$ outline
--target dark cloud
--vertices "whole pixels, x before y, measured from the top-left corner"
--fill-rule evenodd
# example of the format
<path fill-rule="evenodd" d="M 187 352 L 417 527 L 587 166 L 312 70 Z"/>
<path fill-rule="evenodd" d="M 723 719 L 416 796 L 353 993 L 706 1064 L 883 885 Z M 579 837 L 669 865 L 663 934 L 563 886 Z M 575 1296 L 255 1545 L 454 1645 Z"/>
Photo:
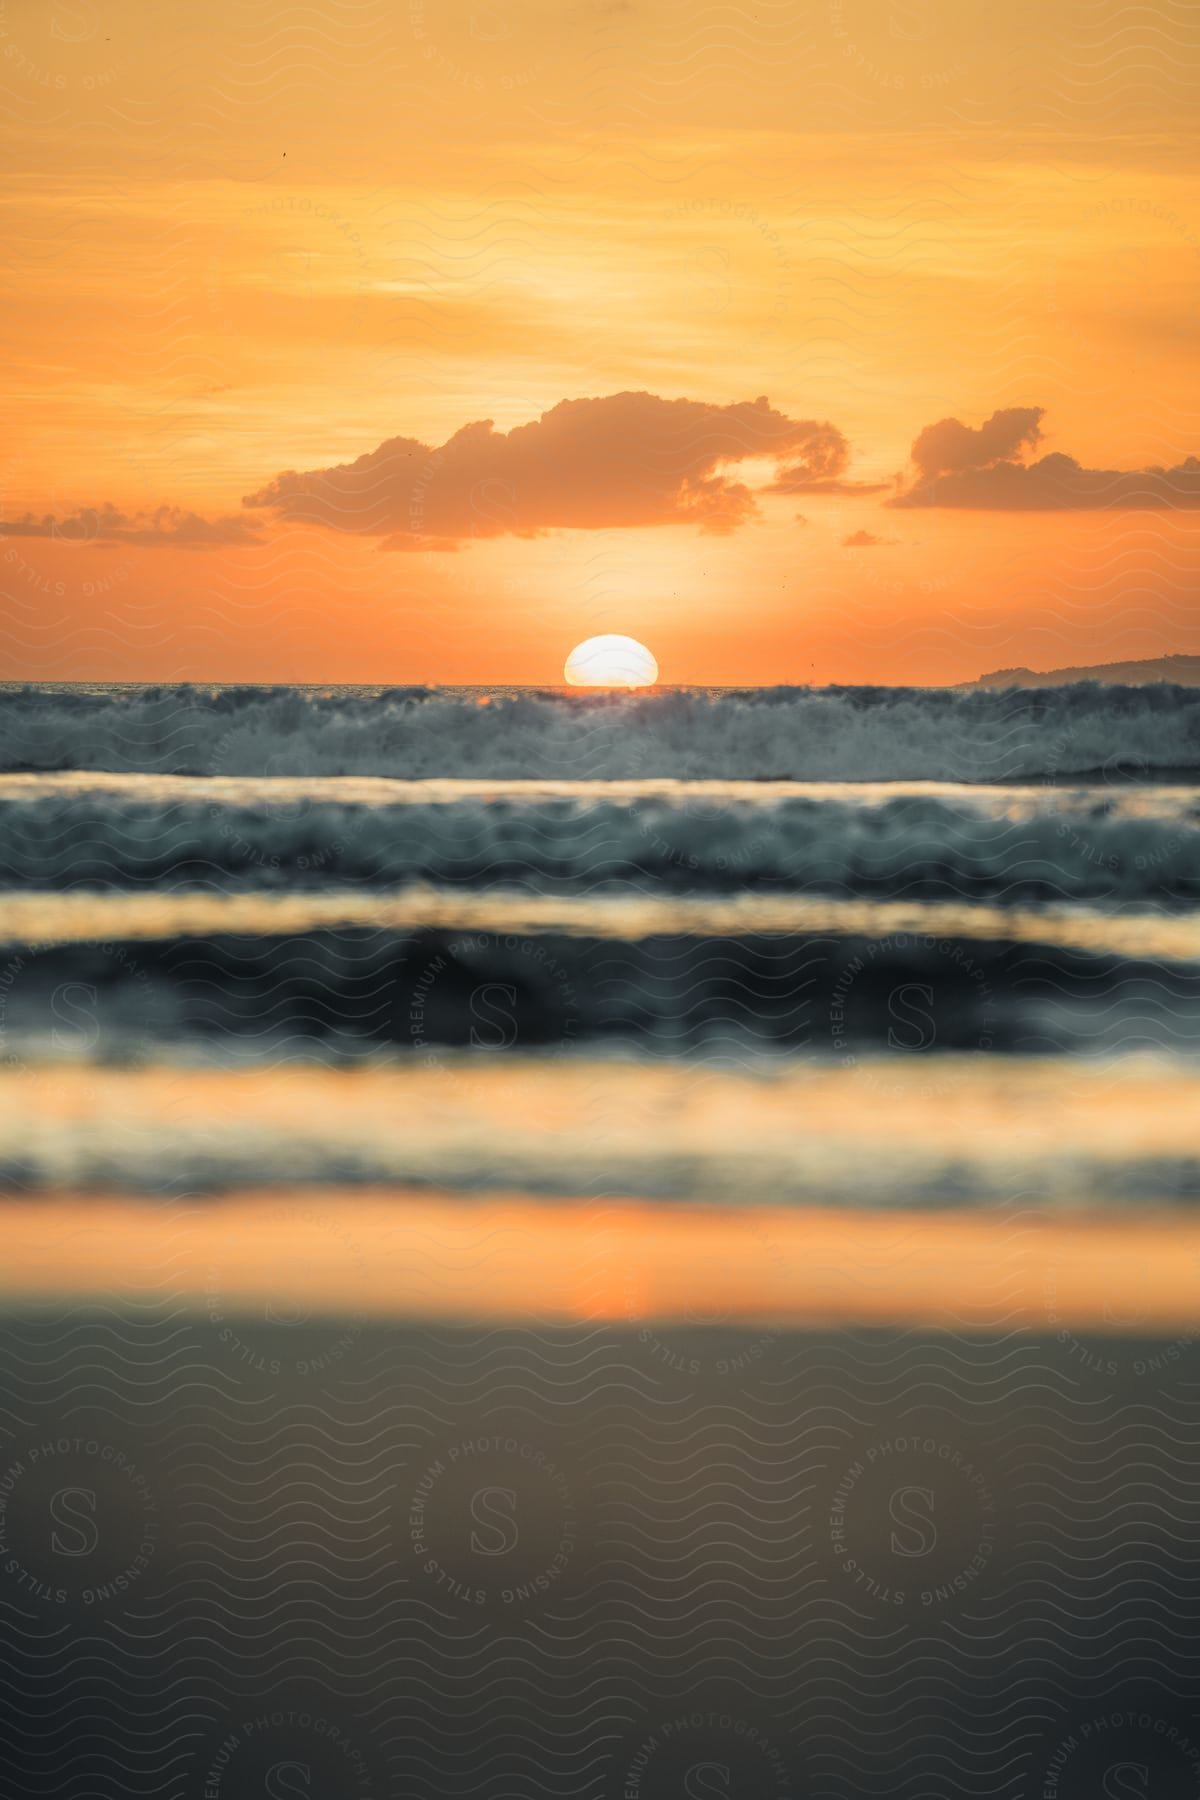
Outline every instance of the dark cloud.
<path fill-rule="evenodd" d="M 1131 470 L 1088 469 L 1068 455 L 1053 452 L 1032 463 L 1017 459 L 1020 453 L 1035 448 L 1041 440 L 1041 407 L 998 410 L 977 430 L 949 418 L 926 428 L 915 440 L 911 454 L 918 476 L 910 487 L 885 503 L 889 507 L 1014 511 L 1200 509 L 1200 460 L 1191 455 L 1174 468 L 1151 467 Z"/>
<path fill-rule="evenodd" d="M 899 540 L 892 538 L 886 538 L 880 537 L 866 530 L 860 529 L 842 539 L 843 547 L 871 547 L 896 544 Z"/>
<path fill-rule="evenodd" d="M 259 544 L 262 540 L 254 523 L 238 515 L 210 520 L 176 507 L 164 506 L 127 515 L 107 502 L 96 508 L 84 508 L 65 516 L 27 514 L 22 520 L 0 523 L 0 536 L 53 539 L 63 542 L 98 546 L 132 544 L 151 548 L 176 546 L 194 548 Z"/>
<path fill-rule="evenodd" d="M 286 518 L 384 539 L 385 549 L 447 547 L 472 538 L 534 536 L 551 529 L 593 529 L 691 523 L 709 532 L 730 532 L 758 514 L 754 493 L 728 473 L 729 466 L 764 456 L 786 465 L 772 491 L 821 491 L 845 466 L 849 451 L 843 435 L 829 422 L 792 419 L 771 407 L 765 397 L 725 406 L 690 400 L 668 400 L 642 391 L 563 401 L 534 421 L 503 434 L 488 419 L 467 425 L 437 449 L 401 436 L 388 440 L 352 463 L 308 472 L 281 474 L 243 503 Z"/>
<path fill-rule="evenodd" d="M 990 467 L 1003 459 L 1012 459 L 1021 452 L 1035 447 L 1041 438 L 1041 421 L 1045 409 L 1038 407 L 1015 407 L 998 410 L 979 428 L 972 428 L 953 418 L 947 418 L 924 429 L 914 441 L 911 454 L 913 463 L 926 480 L 944 474 Z"/>

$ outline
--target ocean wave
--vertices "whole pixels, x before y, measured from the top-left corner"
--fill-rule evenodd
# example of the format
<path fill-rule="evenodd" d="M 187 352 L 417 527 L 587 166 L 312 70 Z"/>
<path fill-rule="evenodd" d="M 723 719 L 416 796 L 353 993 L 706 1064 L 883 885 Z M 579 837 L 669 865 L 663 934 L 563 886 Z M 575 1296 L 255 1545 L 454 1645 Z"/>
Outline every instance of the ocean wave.
<path fill-rule="evenodd" d="M 355 928 L 533 939 L 556 935 L 629 943 L 652 938 L 912 938 L 1017 944 L 1153 962 L 1200 965 L 1200 917 L 1194 909 L 1088 906 L 1076 902 L 1022 906 L 971 900 L 903 900 L 757 891 L 735 894 L 606 888 L 590 893 L 535 893 L 526 888 L 411 886 L 389 889 L 336 886 L 274 889 L 247 887 L 36 890 L 5 893 L 0 936 L 11 958 L 31 946 L 183 940 L 217 936 L 266 937 Z"/>
<path fill-rule="evenodd" d="M 986 807 L 913 792 L 874 803 L 796 795 L 758 803 L 720 797 L 642 795 L 613 799 L 503 795 L 383 804 L 340 803 L 326 797 L 330 784 L 260 783 L 254 797 L 198 799 L 196 781 L 172 793 L 148 798 L 132 791 L 33 790 L 27 799 L 0 793 L 0 884 L 64 887 L 398 885 L 417 882 L 580 892 L 620 883 L 679 891 L 767 891 L 922 899 L 1058 900 L 1182 902 L 1200 895 L 1200 801 L 1175 789 L 1147 801 L 1144 791 L 1046 789 Z"/>
<path fill-rule="evenodd" d="M 80 769 L 227 775 L 374 774 L 409 777 L 478 775 L 500 778 L 557 778 L 932 779 L 1003 781 L 1024 777 L 1050 779 L 1103 769 L 1119 780 L 1160 770 L 1200 768 L 1200 691 L 1166 684 L 1126 689 L 1081 683 L 1037 690 L 969 691 L 873 687 L 671 690 L 629 694 L 522 691 L 483 695 L 418 687 L 333 695 L 296 688 L 146 687 L 116 693 L 51 691 L 30 687 L 0 692 L 0 768 L 33 770 Z"/>
<path fill-rule="evenodd" d="M 333 1065 L 377 1058 L 427 1060 L 449 1046 L 494 1053 L 533 1048 L 570 1055 L 586 1045 L 661 1057 L 752 1058 L 803 1055 L 848 1063 L 866 1050 L 891 1051 L 935 1080 L 939 1059 L 947 1050 L 974 1055 L 1126 1052 L 1148 1048 L 1192 1055 L 1200 1045 L 1200 972 L 1195 965 L 1048 945 L 901 932 L 882 938 L 850 934 L 709 935 L 657 934 L 634 941 L 543 931 L 345 929 L 287 933 L 34 943 L 12 952 L 0 966 L 0 1066 L 24 1067 L 64 1057 L 117 1062 L 164 1054 L 215 1062 L 315 1060 Z"/>

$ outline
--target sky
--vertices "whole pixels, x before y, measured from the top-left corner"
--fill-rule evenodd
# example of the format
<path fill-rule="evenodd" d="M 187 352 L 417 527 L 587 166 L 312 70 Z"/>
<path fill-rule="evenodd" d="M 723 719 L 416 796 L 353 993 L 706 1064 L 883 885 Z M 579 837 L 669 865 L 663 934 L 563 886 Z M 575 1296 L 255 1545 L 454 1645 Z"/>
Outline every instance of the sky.
<path fill-rule="evenodd" d="M 957 682 L 990 672 L 1200 653 L 1200 413 L 1197 397 L 1200 196 L 1190 178 L 1200 97 L 1200 18 L 1179 0 L 1144 11 L 1109 0 L 1017 0 L 1002 8 L 939 0 L 222 0 L 184 9 L 129 0 L 0 0 L 6 438 L 0 449 L 0 680 L 559 682 L 566 653 L 590 634 L 625 632 L 651 647 L 665 683 Z"/>

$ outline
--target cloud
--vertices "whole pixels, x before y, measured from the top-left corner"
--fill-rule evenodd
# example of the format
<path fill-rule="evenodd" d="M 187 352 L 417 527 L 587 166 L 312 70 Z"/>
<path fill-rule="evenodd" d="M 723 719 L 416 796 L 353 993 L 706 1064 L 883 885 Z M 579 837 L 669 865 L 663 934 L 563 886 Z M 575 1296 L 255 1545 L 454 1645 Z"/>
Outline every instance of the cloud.
<path fill-rule="evenodd" d="M 1177 466 L 1119 470 L 1088 469 L 1068 455 L 1054 451 L 1033 462 L 1018 460 L 1021 452 L 1034 449 L 1041 441 L 1042 407 L 998 410 L 977 430 L 949 418 L 924 429 L 913 443 L 912 458 L 918 477 L 908 489 L 884 503 L 890 507 L 1014 511 L 1200 509 L 1200 459 L 1190 456 Z"/>
<path fill-rule="evenodd" d="M 771 407 L 765 397 L 724 406 L 691 400 L 667 400 L 647 392 L 625 392 L 604 397 L 564 400 L 536 420 L 503 433 L 489 419 L 468 424 L 437 449 L 404 437 L 391 438 L 349 465 L 281 474 L 243 503 L 284 518 L 382 538 L 386 549 L 449 547 L 473 538 L 532 537 L 551 529 L 595 529 L 690 523 L 708 532 L 729 533 L 758 515 L 755 495 L 727 471 L 750 458 L 770 458 L 785 466 L 772 491 L 820 491 L 844 468 L 850 452 L 841 431 L 828 422 L 792 419 Z"/>
<path fill-rule="evenodd" d="M 825 457 L 825 467 L 814 467 L 811 461 L 798 463 L 782 469 L 764 491 L 771 494 L 868 495 L 883 491 L 889 483 L 871 483 L 845 479 L 841 473 L 849 459 L 849 448 L 843 438 L 840 443 L 840 454 L 836 457 L 831 453 Z"/>
<path fill-rule="evenodd" d="M 237 515 L 210 520 L 176 507 L 164 505 L 154 509 L 127 514 L 106 502 L 95 508 L 83 508 L 67 516 L 25 514 L 23 520 L 0 522 L 0 536 L 53 539 L 66 543 L 102 547 L 125 543 L 152 548 L 175 546 L 193 548 L 246 545 L 255 545 L 263 541 L 255 523 Z"/>
<path fill-rule="evenodd" d="M 860 529 L 842 539 L 843 547 L 872 547 L 896 544 L 899 540 L 892 538 L 884 538 L 876 535 L 866 530 Z"/>
<path fill-rule="evenodd" d="M 1016 407 L 998 410 L 979 428 L 972 428 L 953 418 L 947 418 L 924 429 L 913 443 L 911 454 L 913 462 L 924 479 L 933 478 L 943 474 L 986 468 L 1036 446 L 1041 438 L 1041 421 L 1045 409 L 1036 407 Z"/>

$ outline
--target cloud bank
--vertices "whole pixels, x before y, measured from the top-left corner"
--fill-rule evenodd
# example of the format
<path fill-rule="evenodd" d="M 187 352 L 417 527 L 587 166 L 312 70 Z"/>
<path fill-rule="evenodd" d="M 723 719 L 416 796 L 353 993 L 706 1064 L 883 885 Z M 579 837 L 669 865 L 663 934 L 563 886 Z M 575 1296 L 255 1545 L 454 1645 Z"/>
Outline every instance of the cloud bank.
<path fill-rule="evenodd" d="M 977 429 L 950 417 L 924 428 L 912 445 L 912 461 L 917 472 L 913 485 L 884 504 L 899 508 L 951 508 L 987 511 L 1038 511 L 1200 509 L 1200 460 L 1191 455 L 1176 467 L 1123 470 L 1088 469 L 1070 456 L 1056 451 L 1031 462 L 1024 457 L 1041 443 L 1042 407 L 1015 407 L 997 411 Z"/>
<path fill-rule="evenodd" d="M 173 504 L 127 513 L 109 503 L 0 523 L 0 537 L 53 539 L 78 545 L 200 548 L 260 546 L 275 523 L 298 522 L 371 539 L 387 550 L 453 550 L 476 539 L 531 538 L 550 532 L 690 524 L 705 532 L 727 535 L 759 516 L 759 495 L 866 495 L 888 490 L 887 508 L 1046 512 L 1116 509 L 1200 510 L 1200 458 L 1191 455 L 1172 468 L 1093 469 L 1058 451 L 1032 459 L 1042 443 L 1042 406 L 999 408 L 978 427 L 949 416 L 923 428 L 912 444 L 910 478 L 882 484 L 849 479 L 850 448 L 843 433 L 828 420 L 792 418 L 761 397 L 726 405 L 624 391 L 604 397 L 564 400 L 528 424 L 501 433 L 489 419 L 466 424 L 439 447 L 395 436 L 348 464 L 279 474 L 243 500 L 244 514 L 209 519 Z M 749 486 L 740 464 L 773 463 L 773 478 Z M 842 541 L 859 549 L 894 541 L 858 531 Z"/>
<path fill-rule="evenodd" d="M 466 425 L 439 448 L 397 436 L 351 463 L 312 471 L 283 473 L 243 501 L 247 507 L 344 532 L 381 537 L 389 549 L 448 547 L 465 540 L 506 536 L 531 537 L 552 529 L 593 529 L 692 524 L 707 532 L 729 533 L 758 515 L 754 494 L 728 470 L 752 458 L 771 458 L 782 466 L 774 492 L 834 491 L 850 455 L 844 435 L 828 421 L 792 419 L 770 406 L 766 397 L 724 406 L 694 400 L 668 400 L 646 392 L 624 392 L 605 397 L 564 400 L 536 420 L 503 433 L 488 419 Z"/>
<path fill-rule="evenodd" d="M 67 516 L 26 514 L 21 520 L 0 522 L 0 537 L 54 539 L 66 543 L 101 547 L 127 543 L 149 548 L 170 547 L 204 548 L 221 546 L 256 545 L 262 541 L 256 522 L 237 515 L 210 520 L 180 508 L 166 505 L 129 514 L 106 502 L 95 508 L 82 508 Z"/>

